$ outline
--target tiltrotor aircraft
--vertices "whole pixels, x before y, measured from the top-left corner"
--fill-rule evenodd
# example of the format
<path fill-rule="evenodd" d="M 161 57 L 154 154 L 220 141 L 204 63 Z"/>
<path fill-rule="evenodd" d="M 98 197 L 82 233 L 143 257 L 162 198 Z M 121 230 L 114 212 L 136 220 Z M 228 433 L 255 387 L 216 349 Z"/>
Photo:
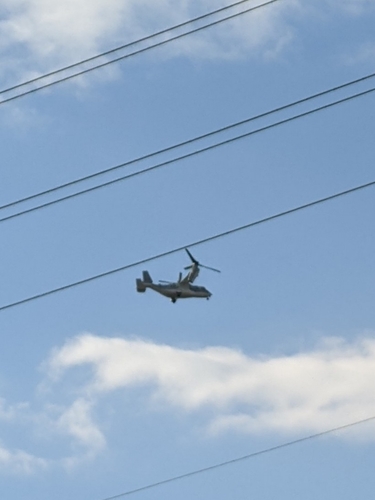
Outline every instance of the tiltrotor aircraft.
<path fill-rule="evenodd" d="M 179 273 L 179 278 L 177 282 L 172 282 L 161 280 L 157 283 L 153 282 L 148 271 L 142 271 L 143 279 L 136 279 L 136 288 L 138 292 L 145 292 L 147 288 L 149 288 L 171 299 L 172 303 L 176 303 L 177 299 L 188 298 L 205 298 L 208 300 L 212 295 L 205 287 L 192 285 L 192 284 L 198 276 L 200 271 L 200 267 L 212 270 L 216 272 L 221 272 L 217 269 L 206 266 L 198 262 L 192 255 L 188 249 L 185 249 L 192 262 L 192 264 L 184 268 L 185 270 L 189 270 L 186 276 L 182 279 L 182 273 Z"/>

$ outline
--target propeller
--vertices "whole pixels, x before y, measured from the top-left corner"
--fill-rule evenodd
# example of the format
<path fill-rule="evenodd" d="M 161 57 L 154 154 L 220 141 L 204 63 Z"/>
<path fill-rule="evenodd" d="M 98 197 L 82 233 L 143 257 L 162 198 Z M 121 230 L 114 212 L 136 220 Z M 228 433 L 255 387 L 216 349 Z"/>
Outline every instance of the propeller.
<path fill-rule="evenodd" d="M 221 271 L 215 268 L 207 266 L 202 264 L 193 257 L 193 256 L 187 248 L 185 248 L 185 249 L 193 264 L 184 268 L 186 270 L 191 269 L 194 265 L 198 265 L 196 266 L 200 267 L 214 271 L 220 273 Z"/>

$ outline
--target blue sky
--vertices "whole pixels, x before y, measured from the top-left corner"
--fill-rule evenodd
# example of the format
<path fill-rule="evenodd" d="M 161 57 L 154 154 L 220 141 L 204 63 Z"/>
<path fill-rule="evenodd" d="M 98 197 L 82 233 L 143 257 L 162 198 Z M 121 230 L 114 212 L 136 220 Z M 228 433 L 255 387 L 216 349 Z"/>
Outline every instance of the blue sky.
<path fill-rule="evenodd" d="M 185 251 L 0 313 L 0 497 L 8 499 L 101 499 L 157 481 L 318 432 L 375 415 L 374 391 L 375 353 L 373 187 L 369 189 L 192 249 L 202 263 L 221 269 L 221 275 L 203 270 L 197 281 L 213 293 L 212 299 L 171 302 L 151 291 L 137 295 L 134 281 L 146 267 L 154 279 L 173 280 L 188 262 Z M 1 166 L 0 200 L 2 204 L 169 146 L 373 72 L 375 4 L 369 0 L 318 0 L 313 3 L 281 0 L 258 11 L 68 83 L 0 106 Z M 0 306 L 167 251 L 374 179 L 373 159 L 374 95 L 363 97 L 104 189 L 1 224 Z M 62 0 L 57 4 L 41 0 L 3 0 L 0 4 L 1 88 L 97 53 L 216 8 L 221 2 L 105 0 Z M 352 499 L 354 495 L 369 496 L 373 489 L 374 424 L 368 424 L 139 494 L 138 498 L 259 498 Z M 291 115 L 289 110 L 237 130 L 243 133 Z M 330 101 L 327 97 L 296 109 L 299 113 Z M 156 163 L 151 160 L 128 168 L 130 172 Z M 353 92 L 371 88 L 372 81 L 356 86 Z M 191 152 L 196 146 L 179 149 L 176 154 Z M 171 152 L 157 160 L 171 159 Z"/>

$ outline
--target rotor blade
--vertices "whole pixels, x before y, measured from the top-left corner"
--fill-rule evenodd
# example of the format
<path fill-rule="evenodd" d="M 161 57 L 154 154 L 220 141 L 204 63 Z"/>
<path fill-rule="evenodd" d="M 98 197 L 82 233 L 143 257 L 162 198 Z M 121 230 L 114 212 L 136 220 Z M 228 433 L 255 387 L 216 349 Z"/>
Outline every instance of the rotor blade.
<path fill-rule="evenodd" d="M 163 280 L 159 280 L 159 284 L 160 283 L 172 284 L 174 282 Z"/>
<path fill-rule="evenodd" d="M 186 251 L 190 258 L 192 262 L 199 265 L 199 262 L 195 259 L 187 248 L 185 248 Z"/>
<path fill-rule="evenodd" d="M 221 273 L 221 271 L 215 268 L 214 268 L 200 264 L 199 263 L 200 267 L 202 267 L 216 272 Z"/>
<path fill-rule="evenodd" d="M 191 265 L 189 266 L 184 267 L 184 270 L 188 270 L 192 268 L 194 266 Z"/>

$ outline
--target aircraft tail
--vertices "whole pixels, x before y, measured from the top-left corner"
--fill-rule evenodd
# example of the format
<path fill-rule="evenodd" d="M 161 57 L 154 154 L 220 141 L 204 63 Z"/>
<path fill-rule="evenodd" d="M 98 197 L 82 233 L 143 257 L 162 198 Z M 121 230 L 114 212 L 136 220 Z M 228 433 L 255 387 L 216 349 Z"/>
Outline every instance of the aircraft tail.
<path fill-rule="evenodd" d="M 146 288 L 142 280 L 140 279 L 136 279 L 136 286 L 137 292 L 141 292 L 142 293 L 146 291 Z"/>
<path fill-rule="evenodd" d="M 136 279 L 136 287 L 137 291 L 142 293 L 146 291 L 147 286 L 153 283 L 152 279 L 148 271 L 143 271 L 143 280 L 141 279 Z"/>
<path fill-rule="evenodd" d="M 152 284 L 153 282 L 151 277 L 149 273 L 147 272 L 149 271 L 143 271 L 143 282 L 146 283 Z"/>

